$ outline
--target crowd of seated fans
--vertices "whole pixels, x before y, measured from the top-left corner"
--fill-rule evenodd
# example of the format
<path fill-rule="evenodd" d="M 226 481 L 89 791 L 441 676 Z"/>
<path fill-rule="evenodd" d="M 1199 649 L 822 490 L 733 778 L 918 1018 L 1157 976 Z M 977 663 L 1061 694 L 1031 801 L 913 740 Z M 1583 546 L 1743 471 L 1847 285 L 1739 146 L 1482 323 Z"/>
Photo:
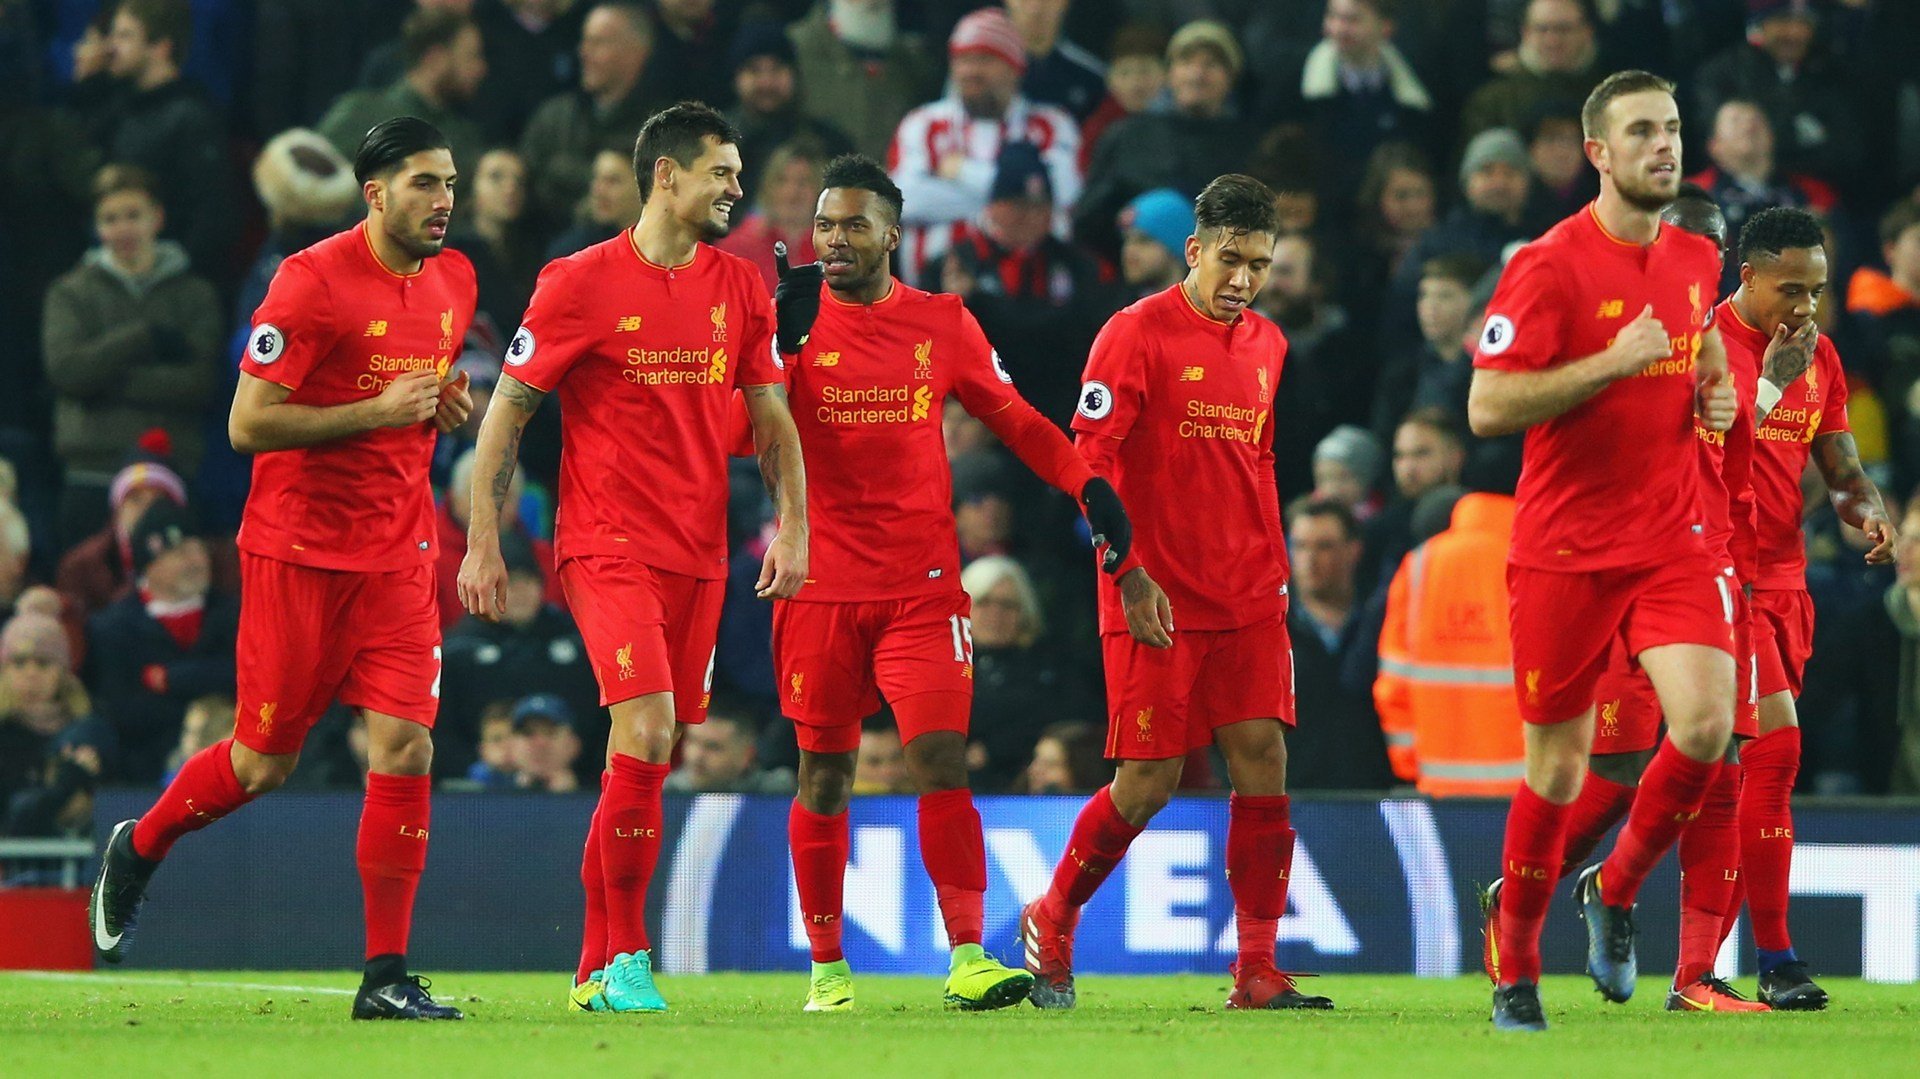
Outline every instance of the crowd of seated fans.
<path fill-rule="evenodd" d="M 1250 172 L 1274 189 L 1283 229 L 1259 308 L 1290 340 L 1271 427 L 1293 561 L 1291 624 L 1301 716 L 1289 772 L 1297 787 L 1461 793 L 1417 771 L 1422 696 L 1391 680 L 1424 615 L 1405 573 L 1421 558 L 1490 566 L 1518 471 L 1519 438 L 1475 438 L 1463 419 L 1473 346 L 1503 260 L 1594 194 L 1578 123 L 1581 100 L 1608 71 L 1642 66 L 1675 79 L 1685 120 L 1685 170 L 1738 224 L 1768 205 L 1807 207 L 1828 225 L 1835 277 L 1819 319 L 1847 362 L 1853 425 L 1865 464 L 1893 500 L 1920 485 L 1920 73 L 1906 52 L 1920 36 L 1920 6 L 1888 0 L 1327 0 L 1289 4 L 1214 0 L 463 0 L 23 0 L 0 4 L 0 314 L 10 334 L 0 406 L 0 834 L 83 834 L 98 786 L 151 784 L 232 729 L 238 580 L 234 538 L 250 467 L 225 441 L 240 335 L 280 260 L 362 215 L 349 161 L 368 125 L 398 113 L 428 118 L 448 136 L 461 174 L 451 242 L 475 263 L 480 309 L 458 364 L 473 380 L 474 416 L 441 442 L 435 461 L 445 661 L 434 773 L 443 786 L 533 792 L 592 790 L 604 756 L 606 722 L 552 563 L 552 509 L 560 463 L 557 412 L 544 409 L 528 430 L 504 525 L 508 614 L 497 624 L 466 617 L 450 584 L 465 544 L 471 449 L 501 362 L 542 264 L 614 235 L 640 216 L 631 144 L 646 115 L 681 98 L 707 100 L 741 129 L 747 203 L 722 247 L 757 263 L 772 285 L 774 241 L 806 260 L 823 166 L 849 150 L 881 158 L 906 195 L 900 277 L 965 299 L 1024 396 L 1067 426 L 1088 347 L 1109 315 L 1183 277 L 1194 194 L 1218 173 Z M 1087 791 L 1108 776 L 1089 540 L 1074 507 L 1027 475 L 981 424 L 950 404 L 945 425 L 977 657 L 970 772 L 980 791 Z M 1809 576 L 1821 627 L 1807 677 L 1805 790 L 1852 793 L 1920 791 L 1920 570 L 1862 568 L 1859 535 L 1833 521 L 1809 491 Z M 687 736 L 670 787 L 687 791 L 791 791 L 794 737 L 776 709 L 765 606 L 750 595 L 772 512 L 749 461 L 736 463 L 730 534 L 734 555 L 709 722 Z M 365 729 L 338 707 L 315 727 L 297 784 L 353 787 L 365 776 Z M 855 789 L 908 790 L 898 737 L 884 712 L 866 724 Z M 1445 721 L 1493 729 L 1513 718 L 1492 704 Z"/>

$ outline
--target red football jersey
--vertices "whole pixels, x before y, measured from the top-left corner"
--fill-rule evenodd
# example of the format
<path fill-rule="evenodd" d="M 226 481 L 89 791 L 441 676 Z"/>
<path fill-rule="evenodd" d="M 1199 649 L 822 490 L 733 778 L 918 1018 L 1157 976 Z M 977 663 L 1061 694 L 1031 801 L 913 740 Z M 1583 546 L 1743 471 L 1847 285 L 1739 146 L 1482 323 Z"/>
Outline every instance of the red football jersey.
<path fill-rule="evenodd" d="M 475 312 L 477 279 L 467 257 L 451 248 L 425 260 L 421 270 L 409 275 L 394 274 L 374 254 L 363 223 L 289 256 L 279 267 L 255 316 L 241 371 L 290 389 L 289 403 L 319 407 L 336 406 L 375 397 L 400 374 L 432 369 L 444 380 Z M 313 446 L 256 454 L 238 545 L 251 553 L 320 569 L 383 572 L 434 561 L 436 532 L 429 474 L 436 430 L 431 420 L 405 428 L 384 428 Z"/>
<path fill-rule="evenodd" d="M 1608 235 L 1590 204 L 1517 251 L 1500 277 L 1474 361 L 1476 367 L 1507 371 L 1538 371 L 1599 353 L 1650 304 L 1671 338 L 1672 355 L 1526 432 L 1510 560 L 1515 565 L 1570 572 L 1655 564 L 1703 541 L 1694 432 L 1695 363 L 1704 333 L 1710 328 L 1720 258 L 1712 241 L 1676 228 L 1662 227 L 1654 243 L 1643 246 Z"/>
<path fill-rule="evenodd" d="M 952 509 L 951 476 L 942 429 L 943 402 L 951 395 L 972 415 L 985 416 L 1010 408 L 1019 397 L 974 317 L 957 296 L 924 292 L 895 280 L 888 295 L 872 306 L 839 301 L 823 284 L 820 314 L 797 360 L 788 360 L 787 384 L 807 470 L 810 537 L 808 583 L 795 599 L 828 602 L 891 599 L 951 591 L 959 587 L 959 556 Z"/>
<path fill-rule="evenodd" d="M 1276 324 L 1249 310 L 1229 324 L 1212 319 L 1195 306 L 1178 283 L 1115 314 L 1098 335 L 1088 360 L 1073 426 L 1095 472 L 1111 481 L 1128 510 L 1134 528 L 1132 557 L 1141 561 L 1169 596 L 1176 629 L 1224 631 L 1282 615 L 1288 567 L 1274 476 L 1272 402 L 1286 354 L 1286 341 Z M 1127 627 L 1118 587 L 1100 586 L 1101 632 L 1125 632 Z"/>
<path fill-rule="evenodd" d="M 1804 375 L 1783 389 L 1782 397 L 1757 428 L 1753 472 L 1759 567 L 1752 583 L 1756 589 L 1804 589 L 1806 561 L 1802 525 L 1804 502 L 1800 481 L 1811 455 L 1811 443 L 1820 435 L 1848 431 L 1847 386 L 1841 360 L 1829 336 L 1820 334 L 1812 364 Z M 1728 305 L 1731 316 L 1722 327 L 1730 352 L 1737 346 L 1757 357 L 1763 355 L 1770 336 L 1740 319 Z"/>
<path fill-rule="evenodd" d="M 628 232 L 547 265 L 505 357 L 505 373 L 535 389 L 559 392 L 563 443 L 555 544 L 557 562 L 588 555 L 620 555 L 674 573 L 707 580 L 726 575 L 727 434 L 729 405 L 735 387 L 782 382 L 772 347 L 773 309 L 757 270 L 746 260 L 700 243 L 688 263 L 669 269 L 642 258 Z"/>
<path fill-rule="evenodd" d="M 1716 559 L 1732 564 L 1741 583 L 1753 581 L 1758 567 L 1752 477 L 1755 438 L 1754 401 L 1761 365 L 1760 354 L 1735 341 L 1727 330 L 1728 323 L 1738 319 L 1729 302 L 1723 302 L 1716 310 L 1714 323 L 1720 328 L 1728 359 L 1730 380 L 1735 392 L 1737 410 L 1733 426 L 1724 432 L 1711 431 L 1696 420 L 1695 431 L 1700 447 L 1702 513 L 1705 521 L 1705 542 Z"/>

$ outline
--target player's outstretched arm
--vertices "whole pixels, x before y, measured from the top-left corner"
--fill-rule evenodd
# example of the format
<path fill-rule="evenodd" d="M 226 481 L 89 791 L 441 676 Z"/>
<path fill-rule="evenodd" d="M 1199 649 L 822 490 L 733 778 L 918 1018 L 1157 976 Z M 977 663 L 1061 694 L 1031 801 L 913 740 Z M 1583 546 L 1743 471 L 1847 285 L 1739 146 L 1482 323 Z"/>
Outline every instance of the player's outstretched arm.
<path fill-rule="evenodd" d="M 808 527 L 806 507 L 804 467 L 798 434 L 788 404 L 785 386 L 775 384 L 742 387 L 742 391 L 753 433 L 763 480 L 775 504 L 778 520 L 778 532 L 767 552 L 755 591 L 760 598 L 792 598 L 805 582 L 808 565 Z"/>
<path fill-rule="evenodd" d="M 242 372 L 229 415 L 229 438 L 236 452 L 251 454 L 306 447 L 361 434 L 380 428 L 412 426 L 434 418 L 439 403 L 440 385 L 434 369 L 410 372 L 395 378 L 378 396 L 340 405 L 316 406 L 289 403 L 290 388 Z"/>
<path fill-rule="evenodd" d="M 1837 431 L 1816 436 L 1813 445 L 1813 457 L 1827 487 L 1832 506 L 1841 520 L 1865 533 L 1875 544 L 1864 557 L 1868 564 L 1892 563 L 1896 532 L 1880 493 L 1860 463 L 1855 439 L 1850 431 Z"/>
<path fill-rule="evenodd" d="M 1484 438 L 1513 434 L 1559 416 L 1585 402 L 1616 380 L 1627 377 L 1670 355 L 1671 350 L 1667 332 L 1648 306 L 1638 317 L 1622 329 L 1608 348 L 1599 353 L 1539 370 L 1501 370 L 1479 367 L 1474 370 L 1468 405 L 1469 422 L 1474 434 Z"/>
<path fill-rule="evenodd" d="M 487 621 L 497 621 L 505 615 L 504 589 L 507 576 L 499 541 L 500 517 L 509 494 L 523 430 L 547 394 L 503 372 L 477 439 L 469 512 L 468 547 L 457 578 L 458 594 L 465 610 Z"/>

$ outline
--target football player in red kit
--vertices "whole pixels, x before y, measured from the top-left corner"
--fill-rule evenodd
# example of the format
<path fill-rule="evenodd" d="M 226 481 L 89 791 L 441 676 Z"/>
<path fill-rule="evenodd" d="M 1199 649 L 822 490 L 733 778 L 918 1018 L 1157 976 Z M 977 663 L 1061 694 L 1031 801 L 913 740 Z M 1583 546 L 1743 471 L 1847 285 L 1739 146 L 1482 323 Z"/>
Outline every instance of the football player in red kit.
<path fill-rule="evenodd" d="M 1813 319 L 1829 276 L 1822 224 L 1806 211 L 1780 208 L 1761 211 L 1742 228 L 1742 282 L 1721 325 L 1729 351 L 1768 357 L 1757 408 L 1759 418 L 1753 468 L 1759 560 L 1752 598 L 1760 735 L 1742 749 L 1746 772 L 1738 809 L 1742 879 L 1758 955 L 1759 998 L 1779 1010 L 1819 1010 L 1828 1000 L 1792 947 L 1787 919 L 1793 828 L 1789 802 L 1800 760 L 1800 729 L 1795 704 L 1811 645 L 1814 609 L 1806 589 L 1801 478 L 1810 459 L 1819 471 L 1836 514 L 1845 523 L 1864 532 L 1873 545 L 1864 558 L 1870 565 L 1892 562 L 1896 531 L 1879 492 L 1862 468 L 1847 416 L 1847 383 L 1838 352 Z"/>
<path fill-rule="evenodd" d="M 585 1011 L 660 1012 L 668 1007 L 653 982 L 645 898 L 663 841 L 661 790 L 681 728 L 704 721 L 726 569 L 727 436 L 731 398 L 741 390 L 760 451 L 760 466 L 780 513 L 780 531 L 767 552 L 757 590 L 763 598 L 791 596 L 806 578 L 807 523 L 800 452 L 773 348 L 774 313 L 757 268 L 708 244 L 726 233 L 740 193 L 738 135 L 717 111 L 686 102 L 653 115 L 639 131 L 634 164 L 645 208 L 634 228 L 545 267 L 507 357 L 478 441 L 467 552 L 458 583 L 467 610 L 494 621 L 504 614 L 504 570 L 497 527 L 525 425 L 546 395 L 557 392 L 562 404 L 563 469 L 555 522 L 558 570 L 611 718 L 608 764 L 582 856 L 587 919 L 572 1004 Z"/>
<path fill-rule="evenodd" d="M 1651 680 L 1670 730 L 1646 773 L 1612 858 L 1580 876 L 1581 909 L 1589 929 L 1588 970 L 1612 1000 L 1630 997 L 1636 973 L 1631 905 L 1646 874 L 1702 805 L 1732 735 L 1734 690 L 1733 570 L 1715 563 L 1704 544 L 1695 417 L 1710 432 L 1724 432 L 1736 419 L 1735 394 L 1711 313 L 1720 252 L 1705 238 L 1661 225 L 1659 214 L 1679 185 L 1680 118 L 1671 83 L 1643 71 L 1609 75 L 1582 107 L 1586 154 L 1602 178 L 1599 198 L 1517 252 L 1502 275 L 1481 337 L 1469 403 L 1470 422 L 1482 437 L 1527 431 L 1509 566 L 1516 691 L 1527 726 L 1527 774 L 1509 809 L 1500 897 L 1500 962 L 1491 1018 L 1500 1030 L 1545 1030 L 1538 992 L 1540 929 L 1561 864 L 1566 824 L 1582 783 L 1593 735 L 1596 687 L 1617 637 Z"/>
<path fill-rule="evenodd" d="M 435 1003 L 405 962 L 412 912 L 429 836 L 430 735 L 438 707 L 441 653 L 434 578 L 434 513 L 429 473 L 436 431 L 453 430 L 472 409 L 465 376 L 445 380 L 476 307 L 475 273 L 464 255 L 444 249 L 457 171 L 444 135 L 425 121 L 403 116 L 370 129 L 354 160 L 368 209 L 366 221 L 285 259 L 256 311 L 228 424 L 234 449 L 255 455 L 252 484 L 239 534 L 243 591 L 238 643 L 238 707 L 234 735 L 191 757 L 148 813 L 114 828 L 91 900 L 95 948 L 108 963 L 122 960 L 148 879 L 176 841 L 283 784 L 295 769 L 308 729 L 336 699 L 362 710 L 369 738 L 367 787 L 356 852 L 363 888 L 368 961 L 351 1013 L 355 1019 L 461 1019 L 461 1011 Z"/>
<path fill-rule="evenodd" d="M 935 888 L 953 955 L 944 995 L 950 1006 L 983 1011 L 1018 1004 L 1033 985 L 1028 971 L 1008 969 L 982 950 L 986 861 L 981 823 L 968 788 L 967 741 L 974 678 L 970 597 L 961 589 L 948 460 L 942 430 L 943 405 L 950 397 L 983 421 L 1034 473 L 1081 504 L 1111 567 L 1127 554 L 1129 525 L 1111 485 L 1095 476 L 1066 437 L 1021 397 L 977 323 L 958 297 L 913 289 L 893 277 L 890 262 L 900 242 L 901 193 L 877 161 L 851 154 L 828 164 L 813 226 L 820 264 L 783 270 L 775 295 L 779 341 L 808 476 L 811 569 L 805 591 L 774 606 L 773 650 L 783 711 L 795 723 L 800 752 L 798 793 L 788 822 L 795 882 L 814 963 L 806 1011 L 843 1011 L 855 1002 L 851 974 L 841 949 L 843 887 L 849 853 L 848 806 L 863 721 L 886 699 L 900 728 L 906 766 L 917 788 L 921 854 Z"/>
<path fill-rule="evenodd" d="M 1288 566 L 1274 468 L 1273 397 L 1287 348 L 1279 327 L 1249 308 L 1268 278 L 1278 230 L 1272 191 L 1248 176 L 1226 175 L 1211 182 L 1195 202 L 1196 231 L 1186 242 L 1187 277 L 1115 314 L 1098 336 L 1089 359 L 1074 425 L 1078 446 L 1096 474 L 1110 479 L 1135 518 L 1132 555 L 1100 589 L 1100 620 L 1109 712 L 1108 756 L 1119 760 L 1114 782 L 1096 793 L 1079 814 L 1048 891 L 1022 911 L 1021 932 L 1036 1006 L 1073 1007 L 1072 935 L 1081 909 L 1177 787 L 1188 752 L 1213 744 L 1223 753 L 1233 790 L 1225 858 L 1240 943 L 1228 1008 L 1332 1008 L 1328 998 L 1300 993 L 1292 977 L 1276 968 L 1274 951 L 1294 845 L 1286 786 L 1285 726 L 1294 724 L 1292 656 L 1286 628 Z M 1163 575 L 1164 588 L 1138 566 L 1143 560 Z"/>

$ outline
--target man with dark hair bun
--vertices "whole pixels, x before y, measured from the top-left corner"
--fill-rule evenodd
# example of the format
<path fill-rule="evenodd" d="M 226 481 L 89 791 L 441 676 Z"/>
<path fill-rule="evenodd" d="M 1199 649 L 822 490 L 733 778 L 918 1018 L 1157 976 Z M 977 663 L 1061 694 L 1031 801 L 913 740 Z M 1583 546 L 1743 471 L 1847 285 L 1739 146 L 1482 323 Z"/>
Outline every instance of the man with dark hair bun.
<path fill-rule="evenodd" d="M 431 123 L 403 116 L 377 124 L 363 139 L 353 166 L 368 207 L 366 221 L 285 259 L 256 311 L 229 420 L 233 448 L 256 457 L 241 531 L 243 599 L 238 634 L 238 713 L 233 736 L 191 757 L 149 812 L 112 829 L 89 909 L 96 953 L 109 964 L 122 961 L 149 878 L 175 842 L 283 784 L 295 769 L 307 732 L 334 700 L 362 709 L 369 737 L 367 790 L 357 846 L 367 930 L 366 969 L 351 1011 L 355 1019 L 461 1019 L 460 1010 L 435 1003 L 405 960 L 412 910 L 429 834 L 429 777 L 441 654 L 434 576 L 436 526 L 429 477 L 435 434 L 457 428 L 472 408 L 465 374 L 446 380 L 476 306 L 472 265 L 458 252 L 442 257 L 457 173 L 445 139 Z"/>
<path fill-rule="evenodd" d="M 1109 714 L 1107 755 L 1119 761 L 1115 778 L 1082 808 L 1048 892 L 1023 910 L 1020 928 L 1036 1006 L 1073 1008 L 1072 937 L 1080 910 L 1178 785 L 1189 753 L 1213 745 L 1223 754 L 1233 790 L 1225 859 L 1240 941 L 1228 1009 L 1329 1009 L 1331 1000 L 1298 992 L 1293 977 L 1276 968 L 1274 951 L 1294 845 L 1286 783 L 1285 727 L 1294 724 L 1291 654 L 1286 626 L 1288 571 L 1273 453 L 1273 397 L 1288 346 L 1278 327 L 1251 308 L 1270 272 L 1279 231 L 1273 192 L 1250 176 L 1229 173 L 1210 182 L 1195 201 L 1195 234 L 1185 241 L 1186 279 L 1119 312 L 1103 328 L 1088 360 L 1075 419 L 1076 445 L 1097 475 L 1111 482 L 1139 522 L 1132 550 L 1098 588 Z M 1164 575 L 1165 587 L 1149 577 L 1143 563 Z"/>

